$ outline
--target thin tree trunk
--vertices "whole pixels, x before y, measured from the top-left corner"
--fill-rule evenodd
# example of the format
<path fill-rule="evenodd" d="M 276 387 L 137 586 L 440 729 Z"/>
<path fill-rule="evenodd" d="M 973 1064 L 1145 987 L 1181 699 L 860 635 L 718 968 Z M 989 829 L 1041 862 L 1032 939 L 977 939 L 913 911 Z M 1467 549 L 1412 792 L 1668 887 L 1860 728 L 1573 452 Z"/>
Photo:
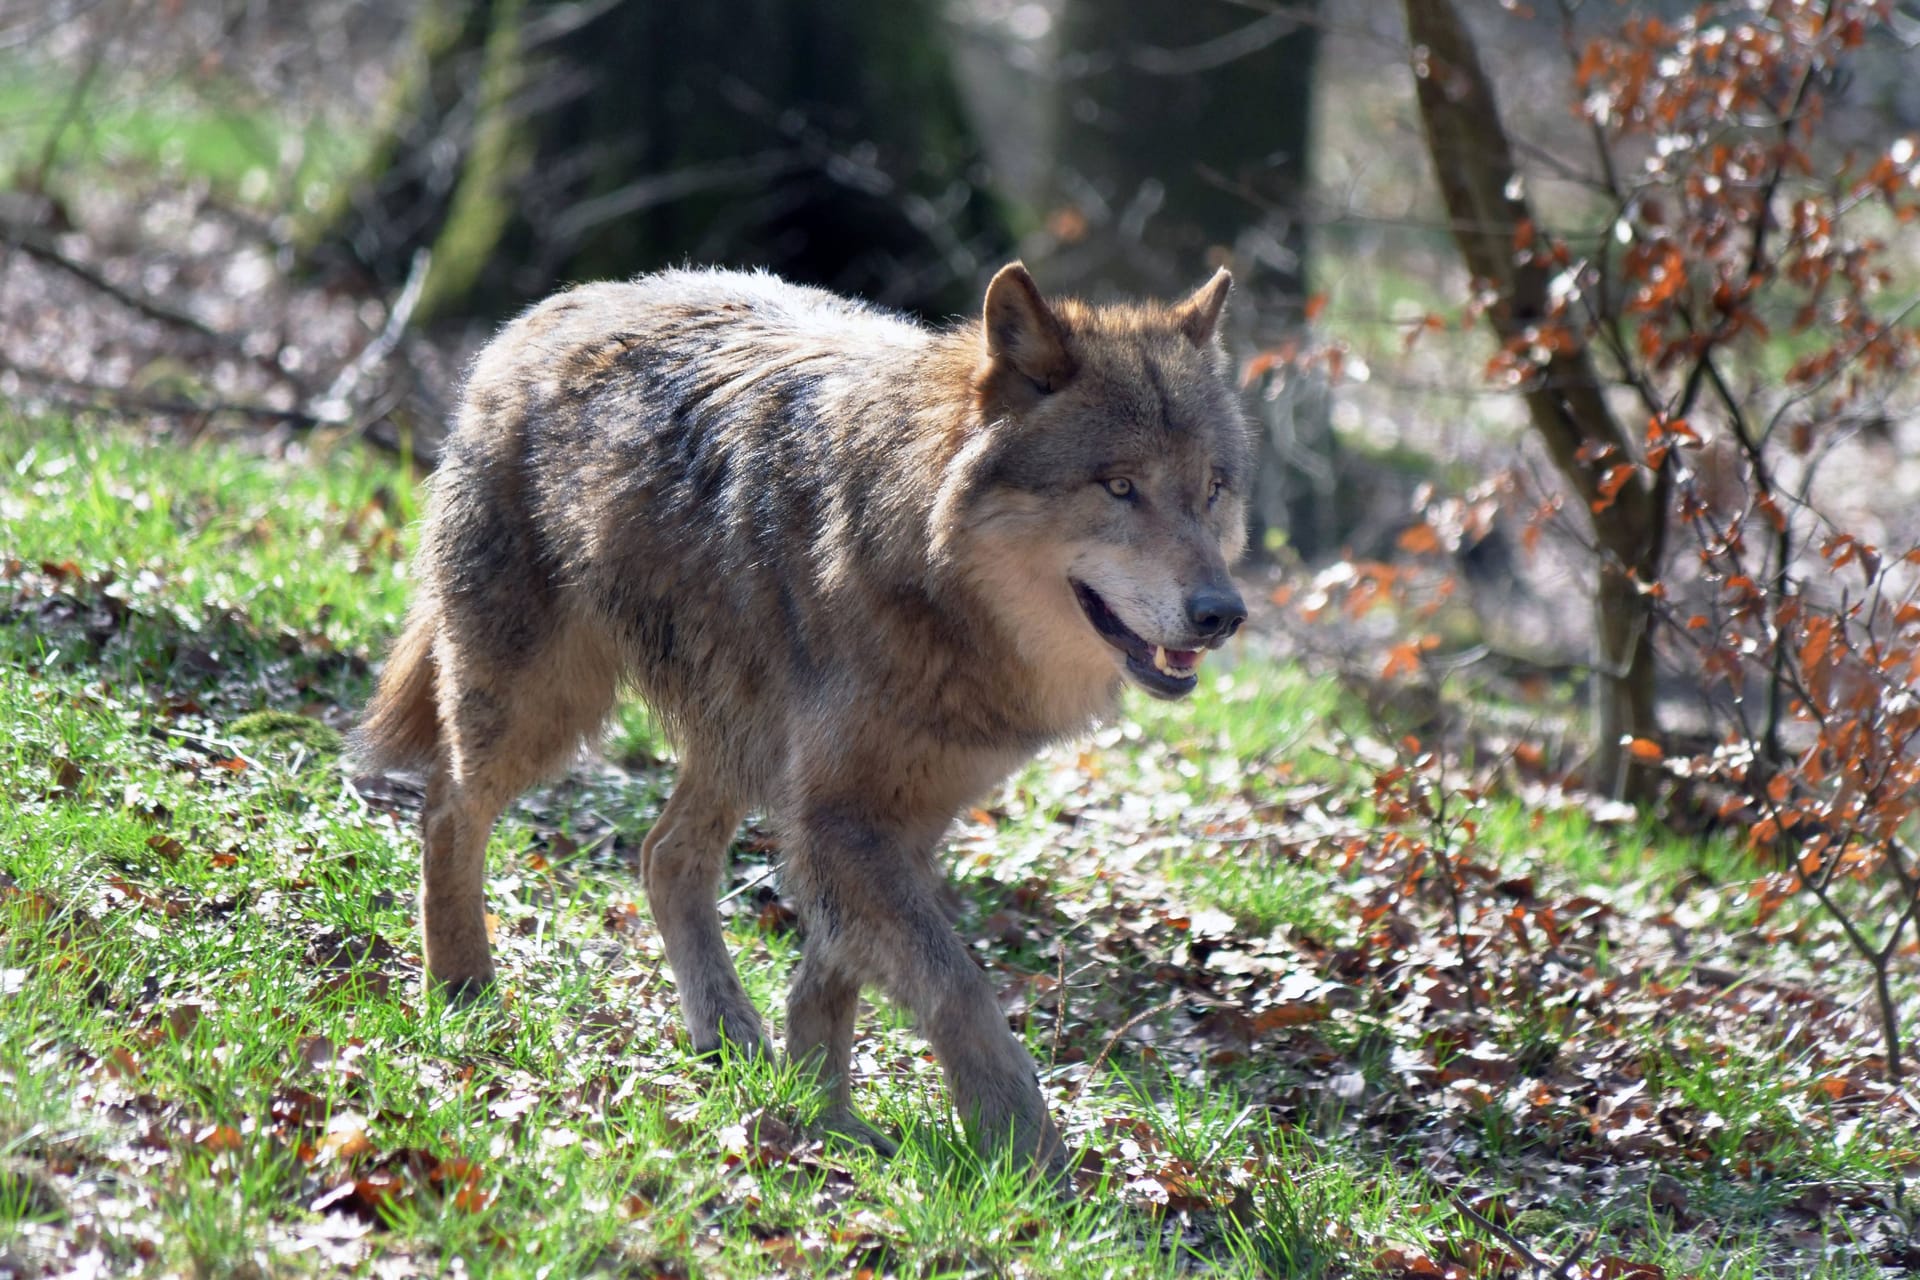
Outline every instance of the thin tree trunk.
<path fill-rule="evenodd" d="M 1531 423 L 1563 478 L 1588 505 L 1599 560 L 1594 591 L 1594 736 L 1589 785 L 1620 798 L 1649 800 L 1658 780 L 1657 769 L 1627 748 L 1631 739 L 1655 737 L 1653 627 L 1647 587 L 1657 580 L 1665 558 L 1666 486 L 1639 467 L 1614 494 L 1602 492 L 1601 471 L 1638 457 L 1631 437 L 1613 415 L 1589 347 L 1570 343 L 1552 353 L 1525 397 Z M 1424 57 L 1416 72 L 1417 99 L 1432 159 L 1457 244 L 1471 273 L 1492 286 L 1497 297 L 1486 316 L 1503 344 L 1550 316 L 1549 270 L 1537 261 L 1516 261 L 1527 228 L 1539 226 L 1527 199 L 1489 79 L 1453 0 L 1404 0 L 1410 39 Z"/>
<path fill-rule="evenodd" d="M 1650 736 L 1655 725 L 1653 648 L 1647 635 L 1651 621 L 1644 597 L 1634 579 L 1606 559 L 1599 565 L 1595 604 L 1595 672 L 1592 684 L 1594 747 L 1590 775 L 1591 786 L 1620 799 L 1649 800 L 1654 779 L 1649 766 L 1623 744 Z"/>

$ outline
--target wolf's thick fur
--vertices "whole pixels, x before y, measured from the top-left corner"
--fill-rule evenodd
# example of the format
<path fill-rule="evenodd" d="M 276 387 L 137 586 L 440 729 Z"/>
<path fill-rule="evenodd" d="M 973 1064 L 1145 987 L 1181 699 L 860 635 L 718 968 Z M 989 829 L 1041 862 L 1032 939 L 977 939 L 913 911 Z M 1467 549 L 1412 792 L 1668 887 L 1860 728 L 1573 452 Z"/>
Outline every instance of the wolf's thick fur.
<path fill-rule="evenodd" d="M 915 1011 L 975 1136 L 1057 1166 L 1063 1155 L 1027 1056 L 941 908 L 935 848 L 954 813 L 1043 746 L 1110 712 L 1127 677 L 1166 697 L 1186 692 L 1203 647 L 1218 646 L 1245 616 L 1225 569 L 1240 547 L 1250 448 L 1214 332 L 1229 283 L 1224 272 L 1177 307 L 1048 304 L 1018 263 L 992 281 L 981 321 L 940 331 L 765 275 L 686 271 L 576 288 L 525 312 L 477 357 L 436 479 L 416 567 L 419 594 L 359 734 L 369 764 L 427 769 L 422 910 L 428 968 L 436 981 L 467 990 L 493 977 L 483 906 L 484 846 L 501 809 L 527 785 L 562 768 L 627 683 L 662 717 L 682 756 L 677 788 L 641 851 L 643 879 L 695 1047 L 765 1050 L 764 1026 L 732 967 L 714 900 L 731 834 L 750 805 L 767 809 L 782 829 L 784 882 L 802 917 L 806 940 L 788 1005 L 787 1051 L 818 1069 L 829 1127 L 862 1130 L 849 1110 L 848 1073 L 858 992 L 875 984 Z"/>

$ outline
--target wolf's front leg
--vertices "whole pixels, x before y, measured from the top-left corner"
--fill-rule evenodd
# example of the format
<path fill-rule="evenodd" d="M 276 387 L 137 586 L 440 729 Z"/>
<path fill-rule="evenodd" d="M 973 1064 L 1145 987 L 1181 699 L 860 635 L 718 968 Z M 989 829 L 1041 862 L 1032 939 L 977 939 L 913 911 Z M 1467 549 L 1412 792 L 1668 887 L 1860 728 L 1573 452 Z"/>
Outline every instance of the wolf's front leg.
<path fill-rule="evenodd" d="M 793 981 L 788 1004 L 787 1049 L 791 1062 L 812 1073 L 822 1096 L 822 1108 L 816 1123 L 821 1132 L 852 1140 L 890 1157 L 897 1145 L 854 1113 L 851 1102 L 850 1071 L 860 980 L 832 963 L 831 948 L 810 938 Z"/>
<path fill-rule="evenodd" d="M 987 1151 L 1013 1150 L 1052 1172 L 1065 1168 L 1065 1145 L 1046 1111 L 1032 1059 L 1010 1032 L 987 979 L 945 918 L 927 860 L 902 839 L 843 810 L 817 805 L 805 808 L 787 853 L 786 882 L 808 931 L 807 952 L 795 989 L 790 1035 L 802 1038 L 798 1052 L 816 1054 L 830 1108 L 845 1106 L 854 984 L 829 989 L 824 974 L 843 974 L 874 983 L 914 1011 L 941 1064 L 955 1104 L 976 1145 Z"/>

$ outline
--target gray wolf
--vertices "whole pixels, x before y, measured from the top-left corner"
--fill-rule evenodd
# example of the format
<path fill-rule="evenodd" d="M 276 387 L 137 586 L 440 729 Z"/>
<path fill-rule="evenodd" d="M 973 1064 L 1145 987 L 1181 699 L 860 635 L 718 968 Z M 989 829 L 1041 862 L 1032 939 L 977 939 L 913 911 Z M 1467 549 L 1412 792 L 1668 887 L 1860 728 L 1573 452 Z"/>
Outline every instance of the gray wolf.
<path fill-rule="evenodd" d="M 858 993 L 874 985 L 914 1012 L 976 1143 L 1059 1169 L 1065 1156 L 1025 1052 L 943 909 L 936 849 L 953 815 L 1041 748 L 1110 714 L 1126 681 L 1166 699 L 1191 691 L 1204 650 L 1221 645 L 1246 618 L 1226 566 L 1241 548 L 1251 449 L 1216 332 L 1231 280 L 1224 271 L 1177 305 L 1098 305 L 1046 300 L 1018 262 L 993 277 L 980 318 L 939 330 L 770 275 L 686 270 L 571 289 L 521 314 L 476 357 L 432 490 L 416 563 L 417 593 L 357 738 L 368 764 L 426 770 L 422 915 L 430 980 L 468 994 L 494 977 L 483 909 L 484 850 L 495 819 L 521 789 L 563 768 L 629 685 L 661 718 L 681 757 L 676 789 L 642 846 L 641 872 L 695 1049 L 766 1052 L 768 1036 L 734 969 L 714 903 L 731 835 L 750 806 L 767 811 L 780 830 L 783 880 L 805 934 L 787 1008 L 786 1051 L 815 1072 L 823 1094 L 822 1127 L 886 1144 L 851 1112 L 848 1079 Z"/>

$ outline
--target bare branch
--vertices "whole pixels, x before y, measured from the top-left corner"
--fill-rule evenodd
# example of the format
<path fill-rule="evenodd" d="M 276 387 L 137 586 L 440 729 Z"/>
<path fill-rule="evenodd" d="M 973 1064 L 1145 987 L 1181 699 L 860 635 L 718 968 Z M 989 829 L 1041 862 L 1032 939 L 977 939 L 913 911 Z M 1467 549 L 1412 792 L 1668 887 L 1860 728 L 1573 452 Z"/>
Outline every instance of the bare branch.
<path fill-rule="evenodd" d="M 60 252 L 43 232 L 29 227 L 10 226 L 0 229 L 0 239 L 6 247 L 18 249 L 34 259 L 77 278 L 91 288 L 149 319 L 174 327 L 184 329 L 223 345 L 234 345 L 233 339 L 200 319 L 160 301 L 117 285 L 97 270 Z"/>
<path fill-rule="evenodd" d="M 1264 49 L 1307 25 L 1305 17 L 1298 10 L 1276 9 L 1236 30 L 1200 43 L 1175 49 L 1143 45 L 1129 51 L 1128 60 L 1134 67 L 1149 74 L 1167 76 L 1191 75 L 1215 69 Z"/>
<path fill-rule="evenodd" d="M 430 250 L 423 248 L 416 251 L 405 283 L 391 308 L 383 328 L 337 376 L 326 392 L 309 406 L 308 413 L 316 422 L 338 424 L 350 422 L 356 414 L 351 402 L 359 384 L 372 369 L 387 359 L 398 345 L 422 293 L 432 257 Z"/>

